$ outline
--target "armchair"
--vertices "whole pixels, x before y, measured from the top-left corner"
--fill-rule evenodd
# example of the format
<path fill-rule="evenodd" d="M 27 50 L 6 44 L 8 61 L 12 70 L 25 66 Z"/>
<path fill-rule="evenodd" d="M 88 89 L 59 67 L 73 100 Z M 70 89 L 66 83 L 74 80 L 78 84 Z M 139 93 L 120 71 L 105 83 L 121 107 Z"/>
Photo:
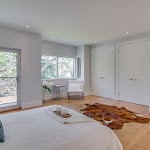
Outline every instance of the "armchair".
<path fill-rule="evenodd" d="M 79 80 L 81 81 L 77 80 L 69 80 L 68 83 L 67 98 L 69 99 L 69 93 L 81 93 L 82 95 L 82 100 L 84 98 L 84 94 L 83 85 L 83 81 Z"/>

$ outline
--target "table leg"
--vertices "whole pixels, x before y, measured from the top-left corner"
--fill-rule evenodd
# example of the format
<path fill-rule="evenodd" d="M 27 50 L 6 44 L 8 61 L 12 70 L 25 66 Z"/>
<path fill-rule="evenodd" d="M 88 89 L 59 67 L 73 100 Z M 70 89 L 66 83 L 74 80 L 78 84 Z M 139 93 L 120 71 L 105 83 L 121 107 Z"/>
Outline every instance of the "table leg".
<path fill-rule="evenodd" d="M 59 88 L 59 101 L 60 99 L 60 86 Z"/>

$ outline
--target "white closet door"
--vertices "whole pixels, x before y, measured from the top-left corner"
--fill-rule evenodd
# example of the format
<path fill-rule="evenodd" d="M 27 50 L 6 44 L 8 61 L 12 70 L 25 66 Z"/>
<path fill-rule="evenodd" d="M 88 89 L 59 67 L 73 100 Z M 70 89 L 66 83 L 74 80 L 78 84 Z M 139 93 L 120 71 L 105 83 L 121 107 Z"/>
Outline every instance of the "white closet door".
<path fill-rule="evenodd" d="M 121 100 L 129 102 L 133 102 L 133 83 L 134 85 L 133 76 L 133 57 L 134 55 L 133 44 L 125 44 L 127 45 L 123 45 L 119 46 L 119 100 Z"/>
<path fill-rule="evenodd" d="M 134 102 L 140 104 L 146 105 L 150 105 L 150 41 L 144 41 L 140 42 L 134 43 Z"/>
<path fill-rule="evenodd" d="M 91 53 L 91 86 L 92 94 L 95 95 L 97 94 L 97 75 L 96 62 L 96 51 L 93 50 Z"/>
<path fill-rule="evenodd" d="M 101 66 L 102 62 L 101 63 L 102 60 L 101 51 L 102 53 L 101 49 L 97 49 L 99 50 L 96 50 L 96 65 L 95 63 L 96 67 L 96 72 L 97 78 L 96 76 L 97 87 L 96 94 L 97 96 L 101 96 L 102 86 L 102 81 L 101 77 L 102 73 L 101 74 L 102 68 L 102 64 Z"/>
<path fill-rule="evenodd" d="M 101 82 L 102 80 L 101 95 L 102 97 L 113 98 L 114 92 L 114 47 L 110 46 L 112 47 L 106 47 L 102 48 L 102 54 L 101 59 L 102 57 L 102 62 L 101 65 L 102 63 L 101 79 L 102 77 Z"/>

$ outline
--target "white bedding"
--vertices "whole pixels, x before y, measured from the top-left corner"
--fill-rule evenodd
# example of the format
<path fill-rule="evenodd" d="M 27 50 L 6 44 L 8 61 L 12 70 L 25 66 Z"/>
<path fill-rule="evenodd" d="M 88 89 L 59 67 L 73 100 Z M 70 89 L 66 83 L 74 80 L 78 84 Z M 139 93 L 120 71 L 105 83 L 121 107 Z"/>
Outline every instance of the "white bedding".
<path fill-rule="evenodd" d="M 45 112 L 56 120 L 62 123 L 74 123 L 89 122 L 96 122 L 96 120 L 94 120 L 82 114 L 77 112 L 77 111 L 72 110 L 59 105 L 53 105 L 51 106 L 49 107 L 51 108 L 46 109 Z M 61 107 L 62 109 L 66 109 L 71 116 L 72 117 L 66 118 L 60 117 L 60 116 L 55 114 L 55 113 L 52 112 L 55 111 L 56 111 L 56 107 Z"/>
<path fill-rule="evenodd" d="M 114 132 L 110 129 L 104 126 L 98 122 L 89 122 L 69 124 L 63 124 L 57 121 L 53 118 L 44 112 L 51 106 L 46 107 L 38 108 L 20 112 L 3 115 L 0 115 L 0 119 L 3 123 L 5 134 L 5 143 L 0 143 L 0 150 L 86 150 L 121 150 L 123 149 L 121 144 Z"/>

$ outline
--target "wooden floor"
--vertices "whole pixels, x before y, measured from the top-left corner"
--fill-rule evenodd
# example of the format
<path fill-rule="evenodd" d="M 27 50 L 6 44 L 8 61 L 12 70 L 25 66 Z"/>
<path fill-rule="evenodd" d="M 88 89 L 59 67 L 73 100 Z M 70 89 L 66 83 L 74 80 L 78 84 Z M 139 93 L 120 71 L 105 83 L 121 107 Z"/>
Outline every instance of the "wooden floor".
<path fill-rule="evenodd" d="M 132 123 L 125 123 L 122 129 L 120 130 L 116 130 L 114 131 L 120 140 L 123 146 L 124 150 L 150 150 L 150 123 L 146 124 Z M 95 96 L 88 96 L 84 98 L 84 100 L 75 99 L 67 100 L 64 97 L 64 100 L 56 101 L 53 100 L 45 101 L 42 106 L 46 106 L 56 104 L 64 106 L 68 108 L 70 108 L 80 112 L 80 109 L 84 108 L 85 104 L 87 103 L 92 104 L 96 102 L 109 105 L 115 105 L 119 107 L 121 107 L 123 106 L 130 110 L 141 114 L 145 116 L 146 117 L 150 117 L 149 108 L 149 107 L 136 104 L 129 103 L 125 102 L 108 99 Z M 18 110 L 3 112 L 0 113 L 1 114 L 11 113 L 13 112 L 24 111 L 20 109 Z M 38 107 L 33 107 L 36 108 Z"/>

